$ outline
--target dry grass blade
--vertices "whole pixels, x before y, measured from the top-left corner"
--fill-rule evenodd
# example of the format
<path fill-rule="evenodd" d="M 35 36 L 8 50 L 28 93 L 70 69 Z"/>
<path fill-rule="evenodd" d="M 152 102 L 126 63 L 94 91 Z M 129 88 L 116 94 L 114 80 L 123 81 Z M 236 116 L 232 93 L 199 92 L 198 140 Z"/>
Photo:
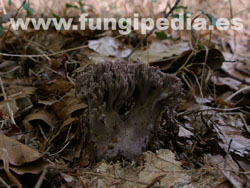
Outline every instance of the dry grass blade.
<path fill-rule="evenodd" d="M 10 118 L 13 124 L 16 125 L 16 122 L 15 122 L 13 110 L 11 108 L 8 102 L 6 104 L 9 112 Z M 0 82 L 1 88 L 4 98 L 4 100 L 8 100 L 4 87 L 1 76 L 0 78 Z"/>

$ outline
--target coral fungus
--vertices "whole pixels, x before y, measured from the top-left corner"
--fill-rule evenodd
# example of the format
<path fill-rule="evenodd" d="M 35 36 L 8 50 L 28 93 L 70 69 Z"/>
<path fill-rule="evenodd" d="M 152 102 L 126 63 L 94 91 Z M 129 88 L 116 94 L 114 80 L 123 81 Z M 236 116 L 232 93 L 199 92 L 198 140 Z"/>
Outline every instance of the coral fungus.
<path fill-rule="evenodd" d="M 163 110 L 173 111 L 180 100 L 182 95 L 182 85 L 179 79 L 175 76 L 162 72 L 156 67 L 150 67 L 142 63 L 128 64 L 119 62 L 115 63 L 107 62 L 89 66 L 77 76 L 77 89 L 81 96 L 88 101 L 89 109 L 89 129 L 90 141 L 95 143 L 97 159 L 109 159 L 120 156 L 130 159 L 141 154 L 147 147 L 152 137 L 153 132 L 157 130 L 160 115 Z"/>

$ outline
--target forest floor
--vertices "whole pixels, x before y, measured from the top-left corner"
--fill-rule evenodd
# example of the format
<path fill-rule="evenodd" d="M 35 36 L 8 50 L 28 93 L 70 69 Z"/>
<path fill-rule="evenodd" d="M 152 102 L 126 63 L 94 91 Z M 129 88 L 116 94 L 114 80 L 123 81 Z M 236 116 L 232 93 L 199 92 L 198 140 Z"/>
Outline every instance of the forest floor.
<path fill-rule="evenodd" d="M 250 187 L 250 47 L 250 30 L 246 28 L 239 33 L 230 31 L 214 31 L 211 38 L 209 32 L 202 32 L 193 36 L 186 31 L 179 32 L 171 31 L 165 33 L 168 38 L 153 34 L 148 39 L 131 57 L 127 63 L 141 62 L 151 66 L 159 67 L 163 72 L 173 74 L 180 78 L 183 84 L 184 96 L 175 113 L 176 125 L 168 128 L 164 112 L 159 120 L 164 131 L 162 148 L 158 150 L 148 150 L 140 157 L 132 161 L 123 160 L 108 162 L 104 160 L 97 162 L 93 162 L 93 157 L 86 144 L 86 138 L 83 132 L 88 123 L 84 124 L 81 118 L 88 117 L 88 102 L 76 97 L 76 75 L 90 65 L 108 62 L 116 62 L 124 59 L 144 36 L 136 32 L 128 36 L 119 35 L 117 31 L 93 31 L 89 30 L 79 31 L 56 31 L 53 27 L 47 31 L 36 31 L 30 27 L 27 31 L 12 31 L 6 21 L 3 25 L 4 31 L 0 37 L 1 46 L 0 57 L 0 124 L 1 128 L 0 137 L 0 187 L 41 187 L 66 188 L 70 187 L 97 188 L 144 188 L 211 187 L 215 188 L 234 187 L 238 188 Z M 25 9 L 24 13 L 30 10 Z"/>

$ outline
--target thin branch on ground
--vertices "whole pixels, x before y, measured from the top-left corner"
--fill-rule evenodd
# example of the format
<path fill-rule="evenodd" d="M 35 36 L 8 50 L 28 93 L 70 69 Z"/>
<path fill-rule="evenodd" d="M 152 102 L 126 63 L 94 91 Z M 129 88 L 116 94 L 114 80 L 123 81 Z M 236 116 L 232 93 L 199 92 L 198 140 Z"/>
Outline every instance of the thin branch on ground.
<path fill-rule="evenodd" d="M 143 38 L 137 45 L 130 53 L 125 59 L 126 60 L 128 60 L 135 52 L 148 38 L 148 37 L 152 35 L 157 28 L 156 27 L 156 26 Z M 180 2 L 180 0 L 176 0 L 175 4 L 174 5 L 170 10 L 169 12 L 165 14 L 164 18 L 168 18 L 172 13 L 178 5 Z"/>
<path fill-rule="evenodd" d="M 9 104 L 7 95 L 5 91 L 4 85 L 3 84 L 1 76 L 0 79 L 0 84 L 2 92 L 4 99 L 5 101 L 6 99 L 6 103 L 10 118 L 13 124 L 16 125 L 16 122 L 15 122 L 13 110 L 11 108 L 10 104 Z"/>
<path fill-rule="evenodd" d="M 236 96 L 244 91 L 249 90 L 250 88 L 250 86 L 247 86 L 243 88 L 234 93 L 225 99 L 225 101 L 229 101 Z"/>

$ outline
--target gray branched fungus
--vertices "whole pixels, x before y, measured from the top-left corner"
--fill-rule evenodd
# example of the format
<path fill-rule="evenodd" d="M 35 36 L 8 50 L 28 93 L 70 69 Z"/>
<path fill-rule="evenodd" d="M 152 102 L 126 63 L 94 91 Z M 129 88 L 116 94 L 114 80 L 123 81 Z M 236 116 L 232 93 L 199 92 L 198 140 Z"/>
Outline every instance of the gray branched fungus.
<path fill-rule="evenodd" d="M 151 139 L 153 134 L 157 130 L 160 115 L 163 110 L 173 111 L 180 100 L 182 95 L 182 85 L 180 81 L 176 76 L 161 72 L 157 67 L 150 67 L 142 63 L 128 64 L 118 62 L 114 63 L 107 62 L 98 64 L 91 65 L 78 75 L 76 80 L 78 93 L 87 100 L 89 107 L 89 131 L 90 141 L 95 144 L 97 159 L 111 159 L 118 156 L 121 156 L 127 159 L 131 159 L 145 151 Z"/>

